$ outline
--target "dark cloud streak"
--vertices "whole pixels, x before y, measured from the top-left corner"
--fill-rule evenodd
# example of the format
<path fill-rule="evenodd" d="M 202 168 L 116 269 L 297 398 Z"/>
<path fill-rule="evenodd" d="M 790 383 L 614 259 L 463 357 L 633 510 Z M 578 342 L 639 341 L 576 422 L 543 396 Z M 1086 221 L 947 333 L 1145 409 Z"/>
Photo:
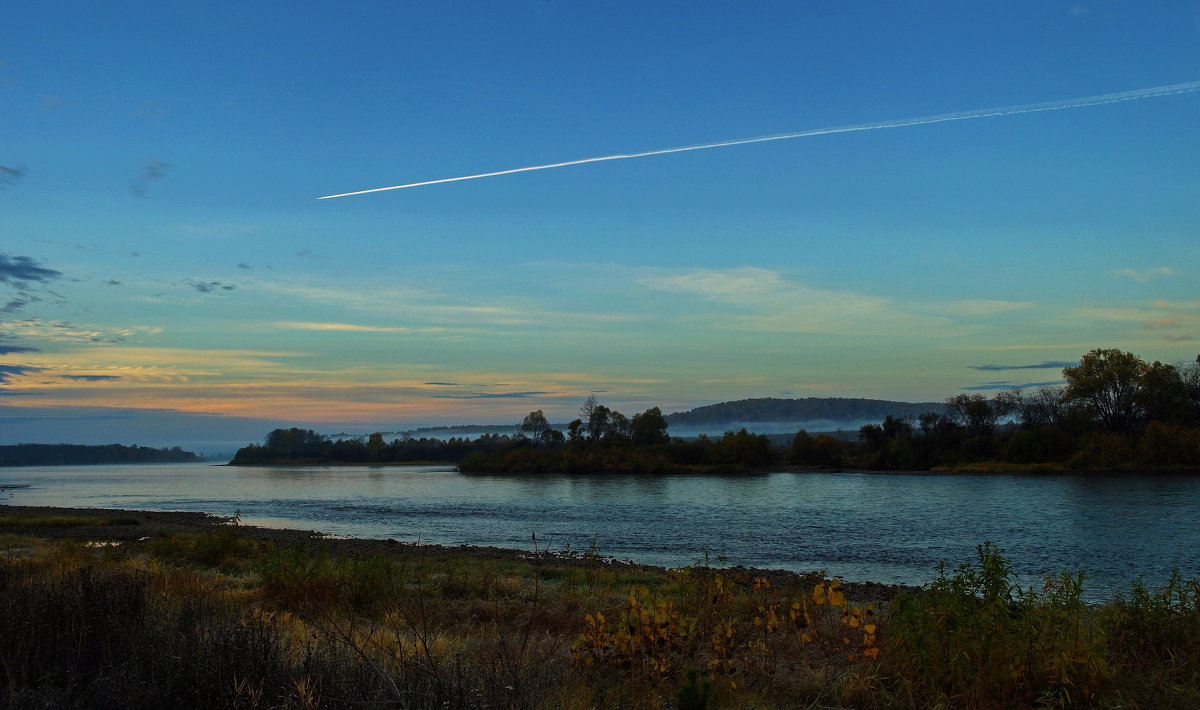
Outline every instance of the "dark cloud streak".
<path fill-rule="evenodd" d="M 1065 380 L 1058 380 L 1054 381 L 1021 383 L 1016 383 L 1009 381 L 997 381 L 962 387 L 960 389 L 969 391 L 978 390 L 990 390 L 1020 388 L 1022 389 L 1031 387 L 1052 386 L 1065 384 Z"/>
<path fill-rule="evenodd" d="M 4 343 L 0 343 L 0 355 L 30 352 L 41 352 L 38 348 L 22 346 L 6 345 Z"/>
<path fill-rule="evenodd" d="M 991 364 L 968 366 L 971 369 L 979 371 L 1005 371 L 1035 369 L 1062 369 L 1068 367 L 1075 367 L 1079 365 L 1078 361 L 1046 361 L 1038 364 L 1018 365 L 999 365 Z"/>
<path fill-rule="evenodd" d="M 23 375 L 27 373 L 40 371 L 40 368 L 29 366 L 0 364 L 0 384 L 6 384 L 15 376 Z"/>
<path fill-rule="evenodd" d="M 129 192 L 131 196 L 141 199 L 149 199 L 148 192 L 148 188 L 150 183 L 161 179 L 165 177 L 167 169 L 171 167 L 170 163 L 153 160 L 145 164 L 142 168 L 137 178 L 132 181 L 129 186 Z"/>
<path fill-rule="evenodd" d="M 15 186 L 27 176 L 29 170 L 23 165 L 19 164 L 12 167 L 0 165 L 0 191 Z"/>
<path fill-rule="evenodd" d="M 236 285 L 223 283 L 218 281 L 208 281 L 210 282 L 194 281 L 189 279 L 185 283 L 190 287 L 201 293 L 217 293 L 220 291 L 231 291 L 236 289 Z"/>

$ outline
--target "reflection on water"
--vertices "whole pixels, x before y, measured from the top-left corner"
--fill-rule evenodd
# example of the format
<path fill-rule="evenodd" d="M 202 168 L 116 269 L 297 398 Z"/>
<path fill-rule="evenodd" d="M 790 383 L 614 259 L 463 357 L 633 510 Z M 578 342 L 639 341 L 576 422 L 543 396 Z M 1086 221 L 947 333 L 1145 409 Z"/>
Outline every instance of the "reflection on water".
<path fill-rule="evenodd" d="M 726 557 L 729 563 L 806 571 L 820 568 L 853 579 L 911 583 L 928 582 L 935 564 L 944 558 L 955 564 L 972 558 L 976 544 L 988 539 L 1005 547 L 1027 580 L 1067 569 L 1087 569 L 1093 594 L 1106 594 L 1140 575 L 1157 581 L 1178 566 L 1186 576 L 1200 573 L 1200 477 L 1103 477 L 820 475 L 771 474 L 752 476 L 463 476 L 446 467 L 220 467 L 192 464 L 143 466 L 0 468 L 0 484 L 31 484 L 26 489 L 0 489 L 1 500 L 16 504 L 199 510 L 228 515 L 240 510 L 245 522 L 317 529 L 331 534 L 527 548 L 532 534 L 556 548 L 587 549 L 594 535 L 603 553 L 660 565 L 690 564 L 706 552 Z"/>

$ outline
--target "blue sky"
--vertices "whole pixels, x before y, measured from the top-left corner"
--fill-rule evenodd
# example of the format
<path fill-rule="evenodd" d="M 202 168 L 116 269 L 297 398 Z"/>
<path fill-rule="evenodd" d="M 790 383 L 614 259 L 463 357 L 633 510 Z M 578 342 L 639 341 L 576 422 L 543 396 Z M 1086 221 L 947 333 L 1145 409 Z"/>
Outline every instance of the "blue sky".
<path fill-rule="evenodd" d="M 930 401 L 981 388 L 1057 380 L 1059 367 L 1094 347 L 1117 347 L 1167 362 L 1193 358 L 1199 348 L 1200 91 L 1084 108 L 772 142 L 593 164 L 321 201 L 321 195 L 612 154 L 1141 89 L 1200 80 L 1200 4 L 1194 2 L 592 3 L 542 1 L 496 3 L 27 3 L 6 10 L 0 48 L 0 440 L 111 438 L 137 440 L 149 420 L 256 429 L 272 422 L 367 430 L 446 422 L 503 422 L 538 408 L 567 420 L 590 390 L 625 413 L 760 396 L 845 396 Z"/>

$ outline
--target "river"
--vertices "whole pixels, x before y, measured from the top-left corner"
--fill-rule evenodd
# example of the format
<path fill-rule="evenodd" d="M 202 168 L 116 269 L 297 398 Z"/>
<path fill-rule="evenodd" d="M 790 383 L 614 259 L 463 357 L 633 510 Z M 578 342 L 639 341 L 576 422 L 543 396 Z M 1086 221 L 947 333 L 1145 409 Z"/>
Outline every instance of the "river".
<path fill-rule="evenodd" d="M 202 511 L 223 515 L 239 513 L 248 524 L 313 529 L 335 535 L 530 549 L 536 546 L 583 551 L 594 544 L 602 554 L 666 567 L 690 564 L 708 555 L 711 562 L 804 571 L 821 570 L 851 579 L 916 585 L 932 580 L 939 559 L 954 565 L 973 559 L 977 544 L 990 540 L 1004 548 L 1026 583 L 1066 570 L 1086 570 L 1089 598 L 1107 597 L 1140 576 L 1158 584 L 1177 566 L 1187 576 L 1200 576 L 1200 476 L 1091 476 L 806 474 L 776 473 L 747 476 L 491 476 L 458 474 L 448 467 L 231 467 L 196 464 L 124 466 L 0 468 L 0 486 L 29 486 L 0 489 L 0 502 L 21 505 Z"/>

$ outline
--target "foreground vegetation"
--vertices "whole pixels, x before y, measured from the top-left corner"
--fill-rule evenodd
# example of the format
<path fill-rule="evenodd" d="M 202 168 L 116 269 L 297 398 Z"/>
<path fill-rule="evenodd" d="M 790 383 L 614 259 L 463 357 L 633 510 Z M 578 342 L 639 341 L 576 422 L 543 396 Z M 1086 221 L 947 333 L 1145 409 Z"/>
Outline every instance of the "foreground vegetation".
<path fill-rule="evenodd" d="M 1083 577 L 1065 573 L 1036 588 L 1019 588 L 1001 550 L 985 544 L 974 562 L 941 570 L 925 589 L 884 602 L 853 598 L 836 579 L 762 576 L 700 564 L 672 571 L 615 567 L 589 552 L 562 559 L 534 549 L 525 561 L 430 553 L 417 547 L 397 556 L 335 557 L 316 548 L 278 547 L 254 541 L 235 526 L 103 547 L 0 536 L 0 670 L 0 704 L 6 707 L 401 708 L 1018 708 L 1022 707 L 1191 708 L 1200 703 L 1200 584 L 1172 575 L 1160 589 L 1138 585 L 1106 605 L 1090 607 L 1081 602 Z"/>

